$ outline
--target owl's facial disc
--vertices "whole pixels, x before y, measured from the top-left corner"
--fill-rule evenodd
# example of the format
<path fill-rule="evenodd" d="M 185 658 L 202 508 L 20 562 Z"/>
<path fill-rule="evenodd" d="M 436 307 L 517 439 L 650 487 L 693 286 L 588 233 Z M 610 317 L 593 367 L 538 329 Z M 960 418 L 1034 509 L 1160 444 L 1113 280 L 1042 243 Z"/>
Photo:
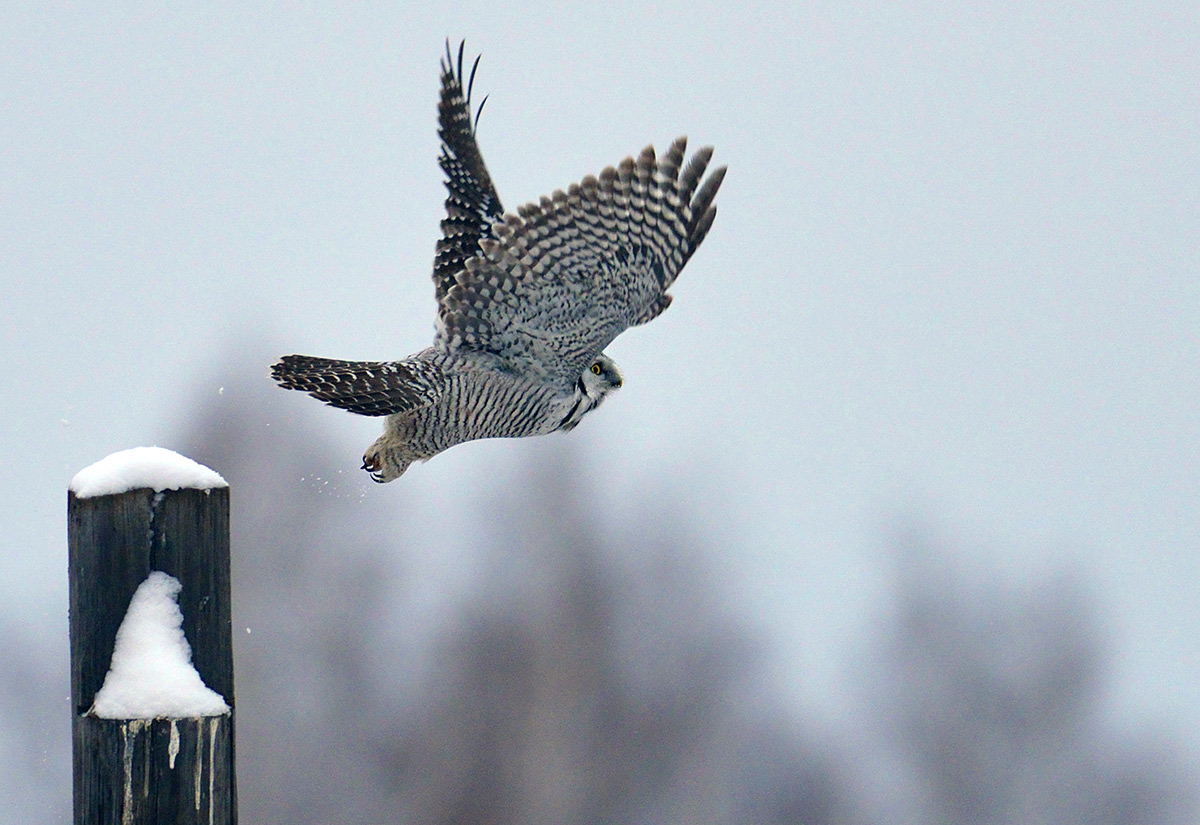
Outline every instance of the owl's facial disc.
<path fill-rule="evenodd" d="M 583 377 L 583 382 L 588 395 L 603 395 L 622 386 L 623 380 L 621 373 L 614 361 L 606 355 L 602 354 L 597 357 Z"/>

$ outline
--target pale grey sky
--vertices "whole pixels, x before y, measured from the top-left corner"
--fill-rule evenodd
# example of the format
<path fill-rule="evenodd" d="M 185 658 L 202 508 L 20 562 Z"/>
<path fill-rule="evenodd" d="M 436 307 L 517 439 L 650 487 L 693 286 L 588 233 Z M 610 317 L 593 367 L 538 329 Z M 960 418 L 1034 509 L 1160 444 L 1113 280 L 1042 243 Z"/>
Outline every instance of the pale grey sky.
<path fill-rule="evenodd" d="M 48 645 L 66 652 L 65 486 L 75 471 L 119 448 L 171 442 L 198 396 L 219 398 L 215 377 L 230 358 L 269 360 L 286 351 L 355 358 L 400 357 L 427 345 L 433 330 L 430 267 L 443 195 L 436 162 L 437 65 L 447 35 L 482 55 L 475 93 L 490 95 L 478 139 L 509 209 L 683 132 L 729 167 L 715 228 L 676 286 L 671 311 L 610 347 L 628 380 L 621 394 L 570 436 L 611 479 L 612 498 L 665 477 L 708 528 L 753 549 L 727 563 L 749 607 L 782 644 L 781 672 L 806 706 L 837 709 L 848 641 L 864 638 L 889 579 L 888 539 L 895 523 L 922 522 L 971 554 L 966 563 L 1022 581 L 1064 566 L 1087 572 L 1116 644 L 1115 696 L 1131 721 L 1182 717 L 1200 733 L 1200 88 L 1200 13 L 1194 3 L 813 3 L 695 4 L 476 4 L 446 11 L 393 3 L 324 7 L 229 2 L 185 10 L 127 3 L 123 12 L 9 3 L 0 14 L 0 261 L 7 299 L 0 339 L 8 368 L 0 445 L 9 482 L 0 489 L 4 610 Z M 510 442 L 462 446 L 383 489 L 357 478 L 343 482 L 378 508 L 399 496 L 476 495 L 533 447 Z M 348 474 L 379 423 L 315 409 L 313 420 L 345 441 Z M 280 407 L 315 402 L 281 391 Z"/>

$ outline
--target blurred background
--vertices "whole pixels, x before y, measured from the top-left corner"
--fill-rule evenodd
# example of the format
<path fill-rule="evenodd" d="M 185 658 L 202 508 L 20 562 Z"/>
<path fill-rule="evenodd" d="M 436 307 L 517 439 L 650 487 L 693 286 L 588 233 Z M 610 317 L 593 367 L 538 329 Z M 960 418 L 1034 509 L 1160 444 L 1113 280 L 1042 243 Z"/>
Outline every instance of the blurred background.
<path fill-rule="evenodd" d="M 1150 823 L 1195 822 L 1200 736 L 1200 12 L 1194 3 L 814 3 L 798 4 L 463 4 L 452 8 L 219 2 L 198 7 L 7 4 L 0 10 L 0 267 L 4 290 L 0 519 L 0 823 L 70 821 L 65 487 L 76 471 L 118 449 L 151 444 L 176 449 L 220 471 L 233 485 L 239 796 L 245 822 Z M 429 275 L 444 195 L 436 162 L 437 71 L 446 36 L 482 55 L 475 95 L 490 94 L 478 139 L 508 209 L 684 132 L 730 167 L 714 229 L 677 284 L 671 310 L 610 346 L 626 387 L 570 436 L 466 444 L 380 488 L 357 468 L 379 425 L 272 387 L 266 368 L 285 352 L 367 359 L 407 356 L 431 341 L 434 309 Z"/>

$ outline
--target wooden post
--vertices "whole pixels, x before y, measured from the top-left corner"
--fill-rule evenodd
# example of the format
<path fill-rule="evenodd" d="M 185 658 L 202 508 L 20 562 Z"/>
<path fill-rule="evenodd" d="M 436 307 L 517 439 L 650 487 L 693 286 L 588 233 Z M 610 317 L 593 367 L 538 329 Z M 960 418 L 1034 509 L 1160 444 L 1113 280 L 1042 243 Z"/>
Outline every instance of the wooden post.
<path fill-rule="evenodd" d="M 229 530 L 229 488 L 152 491 L 147 489 L 84 498 L 68 493 L 71 692 L 73 714 L 74 820 L 77 825 L 183 823 L 236 824 L 236 797 L 234 767 L 234 696 L 230 601 Z M 165 572 L 183 584 L 179 599 L 184 632 L 193 652 L 193 664 L 206 685 L 223 696 L 231 711 L 223 716 L 176 719 L 101 719 L 89 712 L 109 668 L 117 632 L 136 589 L 154 571 Z"/>

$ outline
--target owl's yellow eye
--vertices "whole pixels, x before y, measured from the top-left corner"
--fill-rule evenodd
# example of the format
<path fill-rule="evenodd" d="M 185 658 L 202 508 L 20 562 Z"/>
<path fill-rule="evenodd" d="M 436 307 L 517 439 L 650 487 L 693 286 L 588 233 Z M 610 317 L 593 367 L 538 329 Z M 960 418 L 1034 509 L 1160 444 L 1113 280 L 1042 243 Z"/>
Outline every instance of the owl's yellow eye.
<path fill-rule="evenodd" d="M 599 376 L 602 372 L 602 367 L 600 363 L 594 363 L 590 368 L 592 373 Z"/>

